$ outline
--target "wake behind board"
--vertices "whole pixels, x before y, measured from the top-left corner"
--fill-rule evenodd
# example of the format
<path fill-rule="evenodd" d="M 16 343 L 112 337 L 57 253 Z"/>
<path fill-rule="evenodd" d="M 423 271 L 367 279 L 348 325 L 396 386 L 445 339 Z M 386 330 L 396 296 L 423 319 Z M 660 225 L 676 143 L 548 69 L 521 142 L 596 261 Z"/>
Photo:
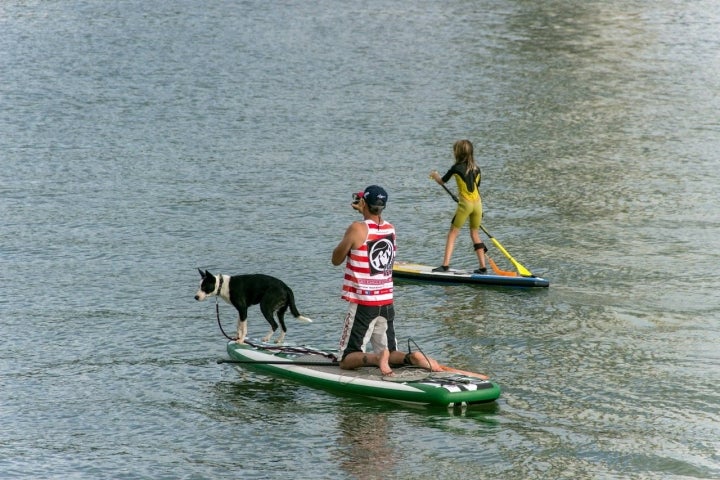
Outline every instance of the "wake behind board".
<path fill-rule="evenodd" d="M 450 268 L 447 272 L 435 272 L 431 271 L 436 267 L 426 265 L 408 262 L 396 261 L 393 267 L 393 277 L 397 279 L 407 279 L 434 282 L 437 283 L 450 283 L 457 284 L 459 283 L 517 287 L 548 287 L 550 282 L 546 279 L 541 277 L 506 276 L 493 274 L 489 272 L 484 274 L 477 274 L 470 271 Z"/>
<path fill-rule="evenodd" d="M 468 375 L 448 372 L 431 372 L 415 367 L 393 367 L 395 376 L 384 378 L 377 367 L 365 367 L 354 370 L 342 370 L 333 359 L 336 352 L 318 350 L 306 347 L 279 346 L 265 343 L 239 344 L 228 341 L 227 350 L 232 362 L 241 367 L 290 379 L 307 386 L 343 394 L 384 400 L 399 403 L 432 406 L 459 406 L 492 402 L 500 397 L 500 387 L 493 382 Z"/>

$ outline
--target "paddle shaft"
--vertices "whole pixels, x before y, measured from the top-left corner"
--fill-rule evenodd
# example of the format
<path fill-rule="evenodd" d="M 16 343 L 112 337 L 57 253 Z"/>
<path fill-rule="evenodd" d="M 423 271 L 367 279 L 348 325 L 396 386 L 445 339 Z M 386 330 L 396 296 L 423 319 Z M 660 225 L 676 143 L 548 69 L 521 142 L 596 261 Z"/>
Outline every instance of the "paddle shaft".
<path fill-rule="evenodd" d="M 285 361 L 281 360 L 263 361 L 243 360 L 224 359 L 217 360 L 218 364 L 230 363 L 228 364 L 273 365 L 285 365 L 308 366 L 338 366 L 340 362 L 322 362 L 300 361 Z M 456 369 L 443 365 L 439 365 L 442 371 L 460 374 L 486 380 L 490 377 L 482 374 Z"/>
<path fill-rule="evenodd" d="M 459 374 L 479 378 L 484 380 L 488 380 L 490 378 L 486 375 L 474 372 L 466 371 L 457 369 L 443 365 L 439 365 L 442 370 L 446 372 L 456 373 Z"/>
<path fill-rule="evenodd" d="M 270 360 L 266 361 L 260 360 L 230 360 L 221 358 L 216 363 L 229 363 L 247 365 L 288 365 L 311 366 L 326 366 L 337 367 L 341 362 L 289 362 L 285 360 Z M 443 372 L 456 373 L 459 375 L 464 375 L 467 377 L 474 377 L 482 380 L 486 380 L 490 377 L 481 373 L 469 372 L 465 370 L 459 370 L 456 368 L 449 367 L 446 365 L 439 365 Z"/>
<path fill-rule="evenodd" d="M 445 190 L 453 199 L 456 203 L 459 203 L 459 199 L 458 198 L 452 191 L 448 189 L 446 185 L 444 183 L 440 185 L 445 189 Z"/>
<path fill-rule="evenodd" d="M 269 361 L 240 360 L 228 359 L 220 359 L 216 361 L 219 365 L 223 363 L 240 364 L 277 365 L 287 365 L 310 366 L 338 366 L 339 362 L 335 361 L 327 362 L 298 361 L 271 360 Z"/>

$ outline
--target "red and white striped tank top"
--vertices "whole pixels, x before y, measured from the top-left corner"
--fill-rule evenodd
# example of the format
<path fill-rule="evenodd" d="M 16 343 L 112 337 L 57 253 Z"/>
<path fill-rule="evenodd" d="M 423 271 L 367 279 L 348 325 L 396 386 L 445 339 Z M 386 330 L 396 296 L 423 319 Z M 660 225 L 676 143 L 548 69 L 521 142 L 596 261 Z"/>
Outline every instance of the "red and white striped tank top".
<path fill-rule="evenodd" d="M 368 230 L 368 234 L 364 243 L 357 249 L 352 249 L 346 263 L 342 298 L 352 303 L 370 306 L 379 306 L 391 304 L 393 300 L 393 288 L 392 269 L 396 251 L 395 232 L 393 225 L 385 221 L 380 225 L 371 220 L 365 220 Z"/>

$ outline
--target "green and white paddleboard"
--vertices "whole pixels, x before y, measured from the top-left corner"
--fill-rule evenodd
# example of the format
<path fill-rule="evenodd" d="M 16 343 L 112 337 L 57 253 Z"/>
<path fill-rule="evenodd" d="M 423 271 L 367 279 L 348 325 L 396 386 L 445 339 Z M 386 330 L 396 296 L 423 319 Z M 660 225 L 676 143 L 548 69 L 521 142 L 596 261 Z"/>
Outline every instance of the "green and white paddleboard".
<path fill-rule="evenodd" d="M 231 359 L 226 362 L 256 371 L 290 379 L 308 386 L 342 394 L 390 401 L 399 403 L 432 406 L 460 406 L 492 402 L 499 398 L 501 392 L 499 386 L 491 381 L 479 378 L 473 372 L 430 372 L 414 367 L 393 367 L 395 376 L 384 377 L 376 367 L 365 367 L 354 370 L 344 370 L 339 367 L 332 351 L 323 351 L 306 347 L 280 346 L 258 342 L 240 344 L 229 342 L 226 349 Z"/>

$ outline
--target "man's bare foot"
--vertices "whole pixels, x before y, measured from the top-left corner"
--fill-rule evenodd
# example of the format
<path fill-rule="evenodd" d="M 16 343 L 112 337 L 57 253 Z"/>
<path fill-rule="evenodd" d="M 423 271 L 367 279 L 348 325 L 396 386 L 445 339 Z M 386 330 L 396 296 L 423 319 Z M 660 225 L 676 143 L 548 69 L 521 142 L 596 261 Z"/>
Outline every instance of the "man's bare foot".
<path fill-rule="evenodd" d="M 395 375 L 389 365 L 390 352 L 386 349 L 379 353 L 378 363 L 378 367 L 379 367 L 382 375 L 385 376 Z"/>

